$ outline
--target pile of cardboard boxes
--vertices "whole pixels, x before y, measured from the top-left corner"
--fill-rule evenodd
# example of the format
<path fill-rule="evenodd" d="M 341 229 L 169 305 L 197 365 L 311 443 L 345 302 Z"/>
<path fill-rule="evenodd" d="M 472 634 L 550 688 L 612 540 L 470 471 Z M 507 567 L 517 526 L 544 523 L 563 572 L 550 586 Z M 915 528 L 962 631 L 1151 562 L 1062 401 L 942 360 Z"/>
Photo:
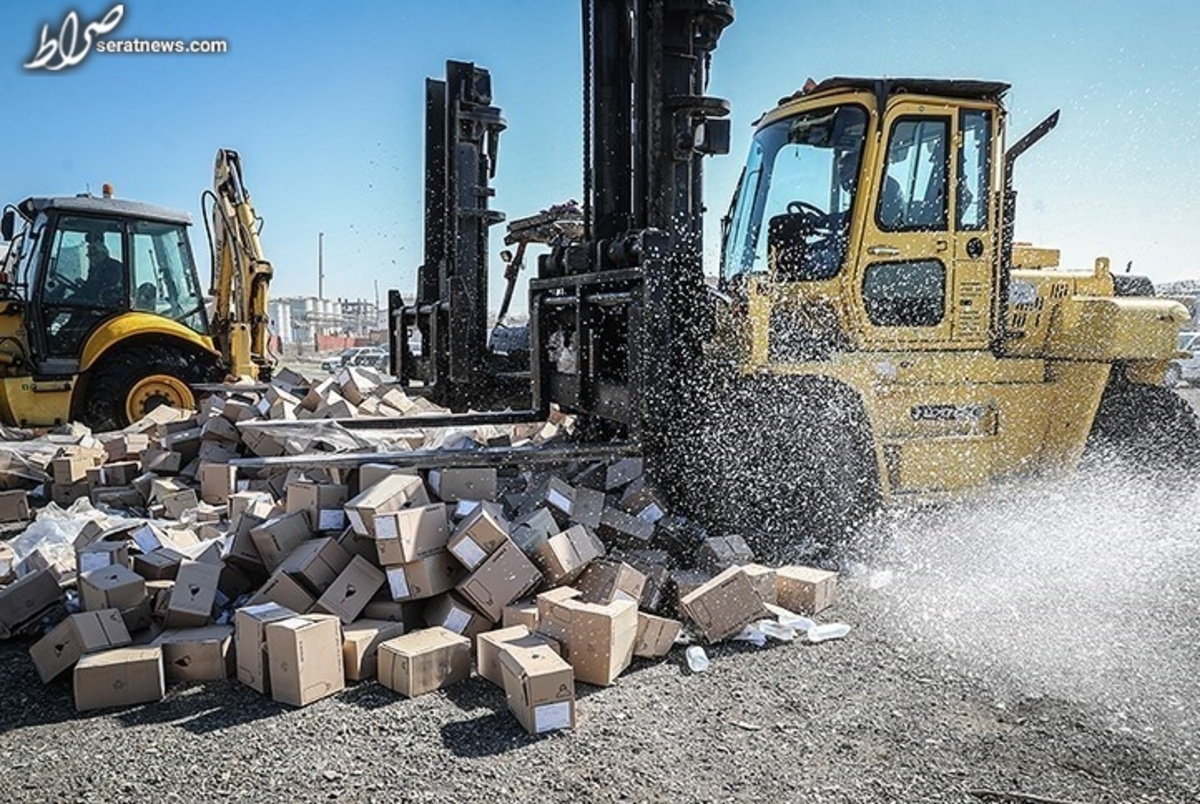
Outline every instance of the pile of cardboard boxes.
<path fill-rule="evenodd" d="M 575 726 L 575 683 L 610 686 L 635 658 L 662 659 L 681 636 L 715 642 L 736 636 L 753 622 L 789 612 L 816 614 L 833 604 L 836 574 L 812 568 L 759 566 L 738 536 L 710 537 L 696 524 L 667 514 L 636 458 L 543 471 L 470 467 L 418 471 L 368 463 L 351 470 L 311 467 L 240 477 L 227 461 L 238 454 L 306 454 L 300 444 L 236 425 L 263 417 L 408 412 L 422 404 L 352 371 L 314 387 L 279 382 L 260 397 L 209 398 L 198 413 L 161 408 L 126 430 L 61 445 L 46 466 L 52 481 L 43 495 L 66 506 L 78 495 L 126 516 L 115 520 L 89 519 L 74 538 L 74 556 L 34 553 L 0 559 L 0 635 L 41 634 L 29 652 L 44 683 L 72 671 L 78 710 L 161 700 L 168 683 L 236 679 L 289 705 L 304 706 L 369 678 L 410 698 L 478 675 L 503 689 L 514 716 L 533 734 Z M 26 490 L 0 493 L 0 509 L 10 521 L 30 518 Z M 538 424 L 486 436 L 514 441 L 553 437 L 559 425 Z M 412 434 L 410 445 L 447 442 L 443 432 Z M 457 433 L 458 447 L 472 435 Z"/>

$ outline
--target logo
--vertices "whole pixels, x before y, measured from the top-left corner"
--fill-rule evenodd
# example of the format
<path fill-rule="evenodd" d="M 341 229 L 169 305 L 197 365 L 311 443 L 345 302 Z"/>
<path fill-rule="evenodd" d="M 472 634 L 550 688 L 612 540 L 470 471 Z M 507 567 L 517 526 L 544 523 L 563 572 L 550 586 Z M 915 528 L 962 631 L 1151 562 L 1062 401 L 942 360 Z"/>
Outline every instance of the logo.
<path fill-rule="evenodd" d="M 90 53 L 96 38 L 112 32 L 120 22 L 124 13 L 124 4 L 117 4 L 98 21 L 90 23 L 81 29 L 78 13 L 71 10 L 63 20 L 56 39 L 51 37 L 49 24 L 43 24 L 36 53 L 24 67 L 30 70 L 42 69 L 57 71 L 77 65 Z"/>

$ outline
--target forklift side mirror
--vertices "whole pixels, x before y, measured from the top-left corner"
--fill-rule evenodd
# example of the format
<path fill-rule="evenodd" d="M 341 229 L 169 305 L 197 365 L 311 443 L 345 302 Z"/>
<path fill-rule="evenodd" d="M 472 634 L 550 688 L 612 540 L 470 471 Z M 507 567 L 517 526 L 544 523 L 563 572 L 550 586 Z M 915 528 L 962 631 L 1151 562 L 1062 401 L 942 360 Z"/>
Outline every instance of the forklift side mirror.
<path fill-rule="evenodd" d="M 16 214 L 14 210 L 10 208 L 5 211 L 0 221 L 0 240 L 11 241 L 14 237 L 16 226 Z"/>
<path fill-rule="evenodd" d="M 693 147 L 696 152 L 706 155 L 724 155 L 729 153 L 730 149 L 731 128 L 729 119 L 710 119 L 705 120 L 696 127 L 694 134 Z"/>

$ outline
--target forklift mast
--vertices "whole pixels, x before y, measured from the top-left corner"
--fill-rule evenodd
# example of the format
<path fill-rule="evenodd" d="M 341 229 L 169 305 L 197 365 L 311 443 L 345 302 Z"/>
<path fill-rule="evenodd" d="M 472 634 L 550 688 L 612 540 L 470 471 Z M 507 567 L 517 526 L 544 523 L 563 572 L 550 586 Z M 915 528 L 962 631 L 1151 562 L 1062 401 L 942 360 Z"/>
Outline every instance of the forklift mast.
<path fill-rule="evenodd" d="M 667 442 L 667 426 L 678 413 L 713 319 L 702 266 L 703 227 L 702 156 L 729 151 L 728 102 L 706 95 L 711 55 L 734 15 L 731 4 L 714 0 L 582 0 L 584 117 L 583 237 L 539 256 L 537 276 L 529 282 L 528 362 L 514 371 L 511 355 L 494 355 L 488 348 L 488 228 L 505 217 L 489 208 L 499 135 L 506 124 L 492 101 L 490 74 L 474 65 L 448 61 L 446 81 L 427 81 L 425 251 L 415 299 L 409 305 L 396 290 L 388 293 L 394 374 L 406 387 L 456 411 L 508 408 L 507 417 L 544 418 L 552 403 L 580 418 L 583 435 L 598 441 L 621 438 L 638 441 L 649 454 Z M 527 410 L 511 410 L 517 384 Z M 418 347 L 409 336 L 413 329 L 421 335 Z"/>

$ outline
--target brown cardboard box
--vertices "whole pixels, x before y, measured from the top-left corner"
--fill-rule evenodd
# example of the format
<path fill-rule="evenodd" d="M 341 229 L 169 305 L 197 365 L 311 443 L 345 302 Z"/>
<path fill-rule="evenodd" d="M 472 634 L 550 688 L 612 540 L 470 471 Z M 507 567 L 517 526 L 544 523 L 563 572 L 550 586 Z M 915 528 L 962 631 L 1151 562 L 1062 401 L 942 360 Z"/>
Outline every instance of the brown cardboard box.
<path fill-rule="evenodd" d="M 74 690 L 76 707 L 79 712 L 102 708 L 160 701 L 165 696 L 165 682 L 161 647 L 121 647 L 82 656 L 74 669 Z"/>
<path fill-rule="evenodd" d="M 234 667 L 233 626 L 225 625 L 216 625 L 206 627 L 164 631 L 154 643 L 162 647 L 165 676 L 169 681 L 200 681 L 221 680 L 229 678 Z"/>
<path fill-rule="evenodd" d="M 510 538 L 528 555 L 535 555 L 550 538 L 562 531 L 561 526 L 550 512 L 543 508 L 538 508 L 530 513 L 515 520 L 510 531 Z"/>
<path fill-rule="evenodd" d="M 777 582 L 775 569 L 761 565 L 752 563 L 741 566 L 742 570 L 751 581 L 760 598 L 765 603 L 775 604 L 777 600 Z"/>
<path fill-rule="evenodd" d="M 271 518 L 250 530 L 250 536 L 264 565 L 268 571 L 274 571 L 293 550 L 313 535 L 306 512 L 299 511 Z"/>
<path fill-rule="evenodd" d="M 95 465 L 91 457 L 78 455 L 74 456 L 66 456 L 54 459 L 50 464 L 54 485 L 66 486 L 82 482 L 87 479 L 87 469 Z"/>
<path fill-rule="evenodd" d="M 150 597 L 148 596 L 137 605 L 120 611 L 120 615 L 128 631 L 132 634 L 139 632 L 151 627 L 154 623 Z"/>
<path fill-rule="evenodd" d="M 15 554 L 10 546 L 6 543 L 0 542 L 0 588 L 16 580 L 15 570 L 17 564 Z"/>
<path fill-rule="evenodd" d="M 236 520 L 243 512 L 249 512 L 262 519 L 267 518 L 271 509 L 274 508 L 274 503 L 268 494 L 262 492 L 238 491 L 230 496 L 227 502 L 228 510 L 228 517 L 231 521 Z"/>
<path fill-rule="evenodd" d="M 389 475 L 350 500 L 345 505 L 345 511 L 351 526 L 358 535 L 375 537 L 374 519 L 377 514 L 393 512 L 409 507 L 429 505 L 430 501 L 424 485 L 419 478 L 405 475 Z"/>
<path fill-rule="evenodd" d="M 517 648 L 507 644 L 500 652 L 499 661 L 508 707 L 529 734 L 539 734 L 562 729 L 573 729 L 575 725 L 574 673 L 572 666 L 549 648 Z"/>
<path fill-rule="evenodd" d="M 266 568 L 251 535 L 252 530 L 262 525 L 266 520 L 258 517 L 248 511 L 241 513 L 231 521 L 230 534 L 226 556 L 227 562 L 252 573 L 266 573 Z"/>
<path fill-rule="evenodd" d="M 600 527 L 601 519 L 605 504 L 605 495 L 601 492 L 589 488 L 577 487 L 574 490 L 570 520 L 573 524 L 582 524 L 594 530 Z"/>
<path fill-rule="evenodd" d="M 180 567 L 185 558 L 182 554 L 170 548 L 164 547 L 143 555 L 135 556 L 133 563 L 135 572 L 146 580 L 174 580 L 177 576 Z"/>
<path fill-rule="evenodd" d="M 685 596 L 680 602 L 683 613 L 697 625 L 709 642 L 717 642 L 738 634 L 746 625 L 765 616 L 766 612 L 750 578 L 738 567 L 731 567 Z"/>
<path fill-rule="evenodd" d="M 51 497 L 54 503 L 64 508 L 69 507 L 78 499 L 89 496 L 91 488 L 87 481 L 65 485 L 54 483 L 51 488 Z"/>
<path fill-rule="evenodd" d="M 698 570 L 675 570 L 670 573 L 670 579 L 676 590 L 676 604 L 680 602 L 688 595 L 712 579 L 709 574 Z"/>
<path fill-rule="evenodd" d="M 496 468 L 450 468 L 438 470 L 430 470 L 429 476 L 430 489 L 444 502 L 456 502 L 460 500 L 496 500 L 498 484 Z"/>
<path fill-rule="evenodd" d="M 302 585 L 285 572 L 277 569 L 247 602 L 246 606 L 257 606 L 269 603 L 274 603 L 287 608 L 298 613 L 305 613 L 311 610 L 316 603 L 316 598 L 307 592 Z"/>
<path fill-rule="evenodd" d="M 405 469 L 389 464 L 370 463 L 361 465 L 358 469 L 358 488 L 364 491 L 390 475 L 403 475 L 413 477 L 418 476 L 415 470 Z"/>
<path fill-rule="evenodd" d="M 269 667 L 266 656 L 266 643 L 265 628 L 267 624 L 295 617 L 298 613 L 272 602 L 239 608 L 234 615 L 234 652 L 236 660 L 238 680 L 263 694 L 270 692 Z"/>
<path fill-rule="evenodd" d="M 784 566 L 776 571 L 777 604 L 796 613 L 817 614 L 832 606 L 836 599 L 837 573 L 808 567 L 796 566 Z"/>
<path fill-rule="evenodd" d="M 472 640 L 481 633 L 492 629 L 493 624 L 486 615 L 479 612 L 454 592 L 450 592 L 434 598 L 427 604 L 424 613 L 425 622 L 429 626 L 439 626 Z"/>
<path fill-rule="evenodd" d="M 605 552 L 604 544 L 584 525 L 574 525 L 565 531 L 550 538 L 535 554 L 535 558 L 548 586 L 568 585 L 581 575 L 592 560 L 603 556 Z"/>
<path fill-rule="evenodd" d="M 343 644 L 341 623 L 337 617 L 322 615 L 304 615 L 268 623 L 265 627 L 271 694 L 275 700 L 295 706 L 305 706 L 344 689 Z"/>
<path fill-rule="evenodd" d="M 645 576 L 626 563 L 607 559 L 599 559 L 591 562 L 574 583 L 574 587 L 579 590 L 581 599 L 590 603 L 604 604 L 619 600 L 639 601 L 645 584 Z"/>
<path fill-rule="evenodd" d="M 174 519 L 179 519 L 185 511 L 196 508 L 199 503 L 199 498 L 194 489 L 188 489 L 163 497 L 162 504 L 169 518 Z"/>
<path fill-rule="evenodd" d="M 348 488 L 344 485 L 319 484 L 310 482 L 289 483 L 286 489 L 286 505 L 288 513 L 305 510 L 315 530 L 320 532 L 333 531 L 340 532 L 348 525 L 344 507 L 348 499 Z"/>
<path fill-rule="evenodd" d="M 512 603 L 504 607 L 501 624 L 503 628 L 508 628 L 513 626 L 522 625 L 532 632 L 537 630 L 538 620 L 538 612 L 536 599 L 525 598 Z"/>
<path fill-rule="evenodd" d="M 137 461 L 122 461 L 88 469 L 88 478 L 93 486 L 108 487 L 126 487 L 131 485 L 141 471 L 141 464 Z"/>
<path fill-rule="evenodd" d="M 381 684 L 409 698 L 444 688 L 467 679 L 471 671 L 471 640 L 442 627 L 432 627 L 410 633 L 381 643 L 378 649 L 378 679 Z"/>
<path fill-rule="evenodd" d="M 216 463 L 201 463 L 199 470 L 199 476 L 201 492 L 200 496 L 203 501 L 212 504 L 227 504 L 231 495 L 237 492 L 237 467 Z"/>
<path fill-rule="evenodd" d="M 22 490 L 0 492 L 0 522 L 22 522 L 30 519 L 30 512 L 27 492 Z"/>
<path fill-rule="evenodd" d="M 146 599 L 145 580 L 123 565 L 105 567 L 84 573 L 77 579 L 82 604 L 84 611 L 96 611 L 113 608 L 121 610 L 133 608 Z"/>
<path fill-rule="evenodd" d="M 539 632 L 558 640 L 563 648 L 563 655 L 574 669 L 576 680 L 600 686 L 609 686 L 631 664 L 638 626 L 637 603 L 623 599 L 606 605 L 587 603 L 577 598 L 557 599 L 544 593 L 539 596 Z"/>
<path fill-rule="evenodd" d="M 536 633 L 522 625 L 516 625 L 479 634 L 476 640 L 476 663 L 478 675 L 500 687 L 504 686 L 499 660 L 501 649 L 507 647 L 530 648 L 542 648 L 549 649 L 557 655 L 561 655 L 561 647 L 556 641 L 545 635 Z"/>
<path fill-rule="evenodd" d="M 117 609 L 106 609 L 98 611 L 82 613 L 70 616 L 44 637 L 32 646 L 30 654 L 42 682 L 47 683 L 77 662 L 82 655 L 113 647 L 119 647 L 130 644 L 131 638 Z"/>
<path fill-rule="evenodd" d="M 424 628 L 426 624 L 423 616 L 424 602 L 395 602 L 377 594 L 363 611 L 363 619 L 380 620 L 403 623 L 407 631 Z"/>
<path fill-rule="evenodd" d="M 178 452 L 152 446 L 145 449 L 141 455 L 142 466 L 145 471 L 160 474 L 175 474 L 179 472 L 183 465 L 182 455 Z"/>
<path fill-rule="evenodd" d="M 384 566 L 404 564 L 414 562 L 446 550 L 449 538 L 449 530 L 446 506 L 440 503 L 376 515 L 374 520 L 376 545 L 380 564 Z"/>
<path fill-rule="evenodd" d="M 643 474 L 643 460 L 639 458 L 625 458 L 608 467 L 604 490 L 613 491 L 631 482 Z"/>
<path fill-rule="evenodd" d="M 733 566 L 740 566 L 753 562 L 755 557 L 743 538 L 737 535 L 713 537 L 704 540 L 696 552 L 696 567 L 715 575 Z"/>
<path fill-rule="evenodd" d="M 390 594 L 394 601 L 411 601 L 431 598 L 455 588 L 460 581 L 467 576 L 466 570 L 444 550 L 417 561 L 385 568 Z"/>
<path fill-rule="evenodd" d="M 359 616 L 377 590 L 381 588 L 387 579 L 382 571 L 360 556 L 355 556 L 316 602 L 315 610 L 339 616 L 344 624 L 349 625 Z"/>
<path fill-rule="evenodd" d="M 403 635 L 405 628 L 403 622 L 380 620 L 361 619 L 343 629 L 343 660 L 346 679 L 350 681 L 358 681 L 374 679 L 377 675 L 377 661 L 378 647 L 382 642 Z"/>
<path fill-rule="evenodd" d="M 481 565 L 488 555 L 508 540 L 511 526 L 498 506 L 480 505 L 458 524 L 448 541 L 448 550 L 468 569 L 473 569 Z"/>
<path fill-rule="evenodd" d="M 617 539 L 634 539 L 641 542 L 647 542 L 653 537 L 655 529 L 654 523 L 637 517 L 619 509 L 611 507 L 605 507 L 601 514 L 599 531 L 602 536 Z"/>
<path fill-rule="evenodd" d="M 679 621 L 639 612 L 637 636 L 634 649 L 634 656 L 642 658 L 661 658 L 667 656 L 680 632 L 683 624 Z"/>
<path fill-rule="evenodd" d="M 99 541 L 87 545 L 76 551 L 76 565 L 78 573 L 84 573 L 113 566 L 130 567 L 131 563 L 127 542 Z"/>
<path fill-rule="evenodd" d="M 183 561 L 178 569 L 164 624 L 169 628 L 193 628 L 205 626 L 209 623 L 217 590 L 219 585 L 221 570 L 221 565 L 195 561 Z"/>
<path fill-rule="evenodd" d="M 500 620 L 505 606 L 534 589 L 542 580 L 541 572 L 514 543 L 508 541 L 495 550 L 474 570 L 470 576 L 459 583 L 457 588 L 460 594 L 494 623 Z"/>
<path fill-rule="evenodd" d="M 322 538 L 309 540 L 296 547 L 280 565 L 279 569 L 289 574 L 300 583 L 312 594 L 318 596 L 328 590 L 340 573 L 344 571 L 351 561 L 351 555 L 333 538 Z"/>

